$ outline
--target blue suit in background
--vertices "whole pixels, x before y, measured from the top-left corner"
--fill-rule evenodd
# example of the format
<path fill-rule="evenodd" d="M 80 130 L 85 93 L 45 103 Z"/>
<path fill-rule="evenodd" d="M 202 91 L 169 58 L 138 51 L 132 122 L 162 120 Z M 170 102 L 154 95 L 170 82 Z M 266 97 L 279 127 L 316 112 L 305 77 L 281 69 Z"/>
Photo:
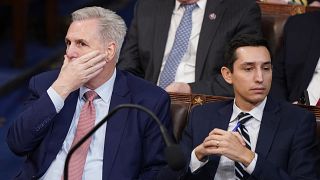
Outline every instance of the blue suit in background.
<path fill-rule="evenodd" d="M 43 176 L 57 155 L 61 148 L 69 129 L 76 107 L 79 89 L 70 94 L 65 101 L 63 109 L 58 113 L 46 91 L 57 77 L 60 71 L 56 70 L 37 75 L 30 80 L 30 87 L 31 95 L 26 104 L 26 108 L 20 116 L 13 124 L 8 132 L 7 142 L 12 151 L 18 155 L 22 156 L 26 156 L 26 160 L 21 171 L 15 179 L 37 179 Z M 108 122 L 106 133 L 103 163 L 103 179 L 113 180 L 136 179 L 151 179 L 155 178 L 159 169 L 166 164 L 164 159 L 163 150 L 165 146 L 158 125 L 144 112 L 134 109 L 122 109 L 111 118 Z M 110 111 L 117 105 L 126 103 L 139 104 L 153 111 L 167 128 L 171 129 L 170 112 L 170 104 L 169 97 L 166 92 L 148 82 L 121 71 L 117 71 L 116 78 L 110 104 Z"/>
<path fill-rule="evenodd" d="M 319 153 L 317 150 L 315 129 L 316 125 L 315 117 L 312 113 L 288 103 L 274 101 L 269 97 L 265 106 L 262 119 L 255 152 L 258 154 L 258 157 L 255 169 L 248 179 L 253 180 L 257 179 L 262 180 L 283 180 L 302 179 L 315 180 L 319 179 L 317 169 L 319 166 Z M 187 128 L 184 132 L 181 142 L 181 145 L 184 149 L 186 157 L 190 159 L 191 152 L 197 145 L 201 144 L 208 135 L 214 128 L 227 129 L 232 113 L 233 101 L 229 101 L 210 103 L 195 107 L 191 113 Z M 182 179 L 190 179 L 213 180 L 215 176 L 216 171 L 219 164 L 220 156 L 210 156 L 208 163 L 193 173 L 191 173 L 187 164 Z"/>

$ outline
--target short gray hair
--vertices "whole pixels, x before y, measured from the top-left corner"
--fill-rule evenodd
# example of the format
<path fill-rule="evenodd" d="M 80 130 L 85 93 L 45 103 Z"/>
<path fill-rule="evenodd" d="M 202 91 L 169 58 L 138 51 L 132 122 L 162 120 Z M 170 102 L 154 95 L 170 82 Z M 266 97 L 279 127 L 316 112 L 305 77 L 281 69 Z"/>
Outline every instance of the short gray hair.
<path fill-rule="evenodd" d="M 127 29 L 126 25 L 123 19 L 113 11 L 99 7 L 94 6 L 92 7 L 86 7 L 78 10 L 72 13 L 72 22 L 76 21 L 80 21 L 90 19 L 97 19 L 100 23 L 101 31 L 100 29 L 102 40 L 106 42 L 115 41 L 116 45 L 116 52 L 115 57 L 117 62 L 119 57 L 120 52 L 124 39 Z"/>

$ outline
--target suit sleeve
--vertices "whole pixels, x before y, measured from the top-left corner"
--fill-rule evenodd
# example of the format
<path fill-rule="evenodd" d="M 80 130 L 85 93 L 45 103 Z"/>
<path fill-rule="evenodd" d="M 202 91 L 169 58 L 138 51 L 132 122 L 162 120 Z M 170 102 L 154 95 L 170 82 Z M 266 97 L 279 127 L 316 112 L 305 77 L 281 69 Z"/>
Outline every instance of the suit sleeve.
<path fill-rule="evenodd" d="M 278 99 L 288 100 L 288 91 L 286 77 L 285 71 L 286 51 L 287 46 L 286 42 L 287 36 L 287 30 L 291 28 L 288 27 L 290 22 L 290 18 L 289 18 L 284 28 L 284 30 L 283 35 L 284 33 L 283 43 L 281 47 L 279 52 L 276 57 L 272 63 L 273 67 L 273 74 L 272 85 L 270 93 L 271 96 Z"/>
<path fill-rule="evenodd" d="M 160 173 L 158 175 L 157 179 L 160 180 L 176 180 L 187 179 L 188 173 L 191 174 L 191 172 L 189 169 L 190 156 L 193 149 L 192 130 L 192 123 L 193 111 L 191 111 L 188 119 L 188 123 L 187 123 L 185 128 L 183 131 L 182 137 L 180 141 L 179 142 L 179 147 L 182 149 L 184 158 L 186 161 L 187 162 L 184 167 L 180 170 L 176 171 L 172 170 L 169 166 L 167 166 L 161 169 Z"/>
<path fill-rule="evenodd" d="M 22 156 L 28 155 L 32 151 L 37 147 L 49 130 L 52 118 L 57 114 L 54 106 L 49 96 L 46 91 L 41 92 L 35 88 L 36 86 L 36 76 L 30 80 L 29 88 L 30 94 L 28 99 L 24 105 L 25 109 L 13 123 L 8 131 L 7 138 L 7 142 L 10 149 L 16 154 Z"/>
<path fill-rule="evenodd" d="M 154 120 L 150 120 L 145 129 L 143 144 L 143 150 L 144 154 L 142 172 L 139 179 L 143 179 L 148 180 L 156 178 L 161 168 L 165 166 L 166 162 L 164 156 L 164 152 L 165 144 L 158 124 Z M 160 95 L 155 104 L 153 108 L 152 107 L 153 111 L 159 119 L 162 124 L 167 128 L 168 132 L 172 133 L 172 125 L 170 115 L 170 103 L 169 96 L 163 91 L 162 95 Z M 169 135 L 173 138 L 173 134 Z"/>
<path fill-rule="evenodd" d="M 256 179 L 273 179 L 282 180 L 303 179 L 314 180 L 319 179 L 319 173 L 317 176 L 317 170 L 319 167 L 319 152 L 317 151 L 316 138 L 316 123 L 314 115 L 311 113 L 305 113 L 304 117 L 300 121 L 297 125 L 296 131 L 293 136 L 293 141 L 292 141 L 286 170 L 280 168 L 272 162 L 271 162 L 261 155 L 259 155 L 255 169 L 251 175 Z"/>
<path fill-rule="evenodd" d="M 140 62 L 139 46 L 138 39 L 138 28 L 137 24 L 139 1 L 137 1 L 134 11 L 134 15 L 133 19 L 131 23 L 130 30 L 128 31 L 124 45 L 120 55 L 119 61 L 116 66 L 120 69 L 125 70 L 132 73 L 133 74 L 142 78 L 144 78 L 145 74 L 145 71 L 144 71 Z"/>
<path fill-rule="evenodd" d="M 225 46 L 232 38 L 237 36 L 241 34 L 256 34 L 261 35 L 261 15 L 259 7 L 256 3 L 251 3 L 242 10 L 241 16 L 238 24 L 232 32 L 226 32 L 227 37 L 226 42 L 221 42 L 225 44 L 220 46 L 219 54 L 215 55 L 218 59 L 218 61 L 224 61 Z M 214 95 L 227 96 L 234 96 L 232 86 L 225 81 L 222 76 L 220 70 L 221 66 L 220 68 L 214 69 L 210 72 L 200 72 L 203 73 L 208 73 L 213 74 L 212 78 L 206 78 L 197 82 L 188 84 L 192 87 L 191 88 L 193 93 L 210 94 Z M 225 13 L 232 13 L 232 11 L 229 11 Z M 218 31 L 224 31 L 222 29 Z M 208 58 L 207 61 L 211 61 Z"/>
<path fill-rule="evenodd" d="M 189 116 L 187 125 L 183 132 L 182 138 L 179 144 L 181 149 L 183 150 L 183 154 L 185 158 L 186 162 L 185 166 L 179 171 L 174 171 L 167 167 L 162 170 L 160 174 L 158 179 L 160 180 L 164 179 L 169 180 L 187 180 L 210 179 L 214 179 L 215 171 L 216 171 L 219 160 L 217 156 L 213 159 L 209 157 L 209 161 L 203 166 L 192 173 L 189 167 L 192 152 L 197 145 L 201 144 L 203 140 L 209 132 L 200 128 L 201 129 L 197 129 L 193 127 L 198 127 L 200 121 L 194 121 L 199 119 L 203 113 L 207 111 L 207 109 L 203 110 L 203 109 L 200 105 L 198 109 L 197 107 L 192 108 Z M 207 126 L 208 124 L 203 125 Z"/>

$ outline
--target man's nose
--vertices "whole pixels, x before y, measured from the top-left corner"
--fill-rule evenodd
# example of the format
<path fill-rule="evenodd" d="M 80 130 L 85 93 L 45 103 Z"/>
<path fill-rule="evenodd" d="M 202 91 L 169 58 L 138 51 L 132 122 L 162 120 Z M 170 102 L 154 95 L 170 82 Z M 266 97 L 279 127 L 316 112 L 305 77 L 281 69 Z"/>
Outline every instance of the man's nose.
<path fill-rule="evenodd" d="M 79 56 L 78 50 L 77 50 L 76 46 L 75 46 L 72 44 L 71 43 L 68 47 L 67 45 L 66 54 L 69 59 L 76 58 Z"/>
<path fill-rule="evenodd" d="M 261 69 L 257 69 L 259 70 L 256 70 L 255 77 L 255 81 L 260 83 L 263 82 L 263 73 Z"/>

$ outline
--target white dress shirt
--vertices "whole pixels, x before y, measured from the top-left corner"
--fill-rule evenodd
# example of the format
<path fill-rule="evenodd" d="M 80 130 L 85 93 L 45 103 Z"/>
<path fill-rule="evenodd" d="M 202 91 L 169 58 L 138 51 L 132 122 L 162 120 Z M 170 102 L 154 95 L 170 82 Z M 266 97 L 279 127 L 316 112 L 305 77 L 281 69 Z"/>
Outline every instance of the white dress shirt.
<path fill-rule="evenodd" d="M 43 180 L 61 179 L 63 172 L 66 156 L 70 149 L 73 141 L 80 114 L 81 109 L 85 102 L 84 97 L 83 98 L 84 93 L 91 90 L 85 87 L 80 87 L 80 90 L 75 112 L 67 135 L 60 150 L 55 159 L 51 164 L 47 171 L 40 179 Z M 106 127 L 106 123 L 93 134 L 86 161 L 82 178 L 84 180 L 92 179 L 97 180 L 102 180 L 103 160 Z M 112 77 L 106 82 L 96 89 L 94 91 L 98 94 L 99 98 L 97 98 L 93 101 L 96 111 L 96 116 L 95 125 L 101 121 L 108 113 L 110 104 L 111 96 L 116 75 L 116 70 L 114 70 Z M 62 108 L 64 104 L 63 100 L 55 91 L 51 86 L 47 91 L 58 113 L 59 113 Z"/>
<path fill-rule="evenodd" d="M 256 145 L 260 128 L 263 112 L 266 102 L 267 98 L 265 98 L 259 105 L 251 110 L 252 111 L 246 112 L 253 116 L 253 118 L 246 122 L 245 126 L 249 133 L 251 145 L 251 150 L 254 152 L 256 148 Z M 233 180 L 236 178 L 235 173 L 235 165 L 234 161 L 224 156 L 221 156 L 217 170 L 215 175 L 214 180 Z M 195 154 L 194 149 L 191 154 L 191 158 L 189 166 L 192 173 L 193 172 L 205 165 L 208 161 L 204 162 L 198 160 Z M 229 123 L 228 130 L 228 131 L 232 131 L 235 126 L 236 126 L 237 122 L 237 117 L 241 112 L 245 112 L 236 106 L 235 102 L 234 101 L 233 108 L 233 112 Z M 255 152 L 255 156 L 251 163 L 244 170 L 250 174 L 252 173 L 256 165 L 256 164 L 258 156 Z"/>
<path fill-rule="evenodd" d="M 175 82 L 180 82 L 191 83 L 195 81 L 195 68 L 197 48 L 199 39 L 200 32 L 203 20 L 207 0 L 200 0 L 197 2 L 198 8 L 194 9 L 192 13 L 192 28 L 188 46 L 186 52 L 182 58 L 181 62 L 178 67 L 176 73 Z M 184 8 L 180 7 L 181 2 L 177 1 L 176 2 L 171 19 L 171 22 L 168 34 L 168 36 L 163 59 L 161 69 L 161 73 L 163 69 L 170 52 L 172 48 L 175 37 L 176 32 L 181 20 L 184 13 Z M 159 84 L 159 78 L 158 81 Z"/>
<path fill-rule="evenodd" d="M 310 105 L 316 105 L 320 97 L 320 65 L 320 57 L 319 59 L 313 75 L 312 80 L 311 80 L 307 89 L 309 95 Z"/>

